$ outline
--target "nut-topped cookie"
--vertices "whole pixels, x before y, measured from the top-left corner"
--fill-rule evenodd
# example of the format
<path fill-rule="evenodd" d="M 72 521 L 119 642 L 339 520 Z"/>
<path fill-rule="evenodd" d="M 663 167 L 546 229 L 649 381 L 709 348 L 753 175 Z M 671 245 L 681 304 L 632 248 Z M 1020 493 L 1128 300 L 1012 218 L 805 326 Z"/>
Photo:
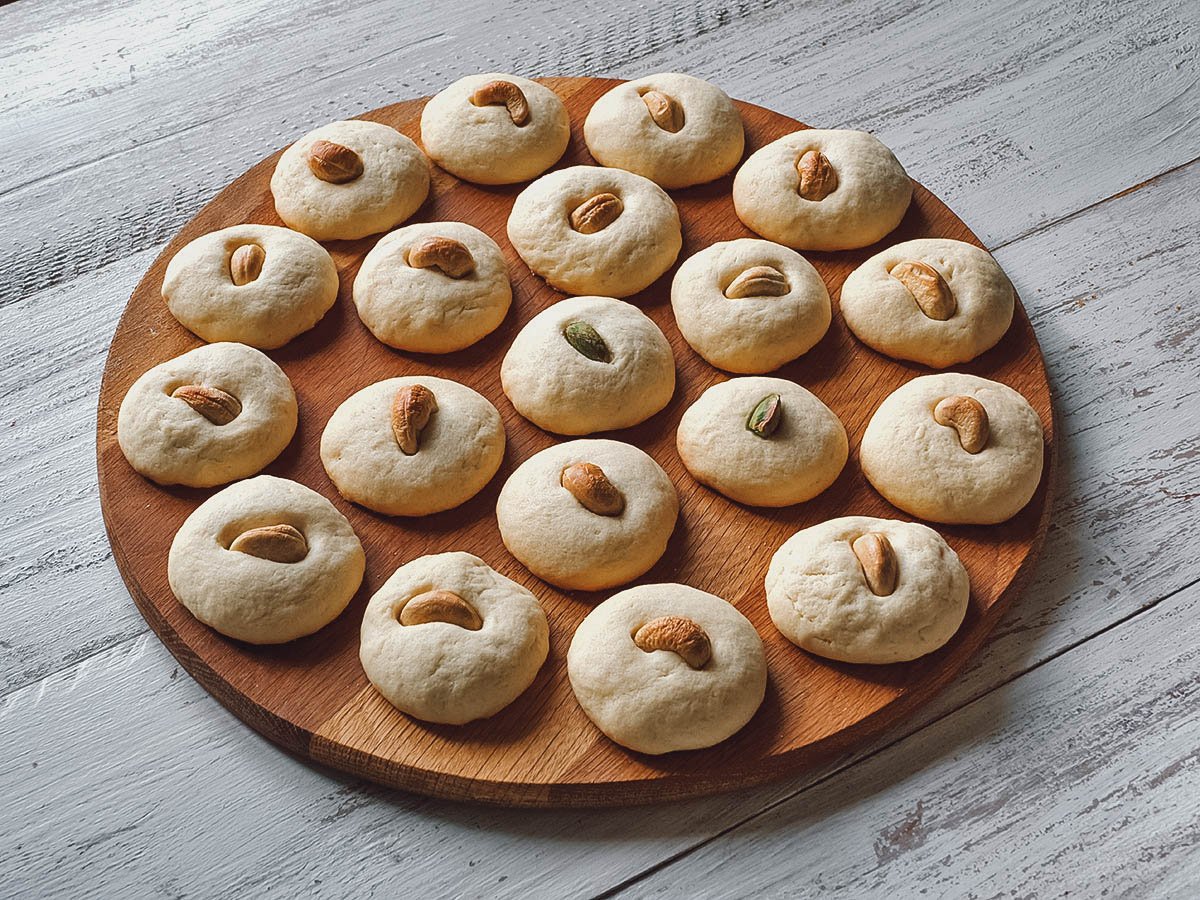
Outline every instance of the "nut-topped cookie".
<path fill-rule="evenodd" d="M 421 115 L 421 139 L 427 153 L 441 167 L 464 180 L 487 185 L 511 184 L 535 178 L 556 162 L 566 150 L 570 135 L 569 117 L 561 100 L 552 90 L 534 81 L 503 73 L 489 73 L 463 77 L 427 101 Z"/>
<path fill-rule="evenodd" d="M 667 189 L 682 188 L 714 180 L 732 171 L 741 158 L 744 147 L 743 121 L 731 99 L 715 85 L 682 73 L 658 73 L 621 84 L 601 96 L 590 109 L 584 124 L 584 136 L 590 153 L 601 165 L 624 169 L 646 177 Z"/>
<path fill-rule="evenodd" d="M 883 664 L 916 659 L 941 647 L 954 635 L 963 621 L 969 600 L 969 577 L 959 558 L 937 532 L 921 524 L 886 519 L 852 516 L 834 519 L 800 531 L 787 540 L 772 557 L 765 582 L 768 608 L 774 623 L 789 641 L 819 656 L 851 663 Z"/>
<path fill-rule="evenodd" d="M 954 524 L 995 524 L 1011 518 L 1030 501 L 1040 482 L 1043 464 L 1043 429 L 1037 413 L 1022 395 L 1004 384 L 967 374 L 945 373 L 917 377 L 890 394 L 872 416 L 861 441 L 860 462 L 868 481 L 893 505 L 911 514 L 931 521 Z"/>
<path fill-rule="evenodd" d="M 600 730 L 614 742 L 640 753 L 657 754 L 709 747 L 732 736 L 750 721 L 765 696 L 767 669 L 762 643 L 752 624 L 735 607 L 719 597 L 681 584 L 650 584 L 624 590 L 598 605 L 577 628 L 567 656 L 568 677 L 579 704 Z"/>
<path fill-rule="evenodd" d="M 658 185 L 646 178 L 623 170 L 588 166 L 576 166 L 550 172 L 532 183 L 517 197 L 507 222 L 508 239 L 526 264 L 552 286 L 568 294 L 626 297 L 647 288 L 673 264 L 683 243 L 676 205 Z"/>
<path fill-rule="evenodd" d="M 160 484 L 211 487 L 255 474 L 276 458 L 291 441 L 297 426 L 297 399 L 290 381 L 280 367 L 258 350 L 238 343 L 216 343 L 202 346 L 152 368 L 136 380 L 123 399 L 118 413 L 117 435 L 123 454 L 136 471 Z"/>
<path fill-rule="evenodd" d="M 881 239 L 900 224 L 912 196 L 912 181 L 891 151 L 873 136 L 862 131 L 809 129 L 791 133 L 754 152 L 738 171 L 733 183 L 733 201 L 738 216 L 746 226 L 766 238 L 797 249 L 829 251 L 865 247 Z"/>
<path fill-rule="evenodd" d="M 364 671 L 375 688 L 398 709 L 421 720 L 445 724 L 460 724 L 495 715 L 527 689 L 547 657 L 549 636 L 546 616 L 534 595 L 469 553 L 453 552 L 420 557 L 398 568 L 370 600 L 363 619 L 359 655 Z"/>
<path fill-rule="evenodd" d="M 559 434 L 578 435 L 629 427 L 643 421 L 666 407 L 675 389 L 675 371 L 672 351 L 664 335 L 646 315 L 627 303 L 609 297 L 577 297 L 554 304 L 534 317 L 515 338 L 501 365 L 501 386 L 519 413 L 542 428 Z"/>

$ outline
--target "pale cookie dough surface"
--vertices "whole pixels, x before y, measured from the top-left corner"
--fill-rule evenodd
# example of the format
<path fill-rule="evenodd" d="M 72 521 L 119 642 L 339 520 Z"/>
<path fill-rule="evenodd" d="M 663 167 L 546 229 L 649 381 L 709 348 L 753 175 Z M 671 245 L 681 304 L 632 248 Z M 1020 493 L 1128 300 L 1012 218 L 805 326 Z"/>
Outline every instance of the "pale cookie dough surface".
<path fill-rule="evenodd" d="M 654 584 L 635 587 L 614 595 L 594 609 L 577 628 L 569 649 L 567 661 L 569 680 L 582 709 L 603 733 L 618 744 L 639 752 L 653 754 L 709 747 L 732 736 L 750 721 L 765 696 L 767 669 L 762 643 L 752 624 L 735 607 L 714 595 L 680 584 Z M 634 642 L 633 635 L 650 620 L 667 616 L 688 617 L 703 629 L 711 645 L 711 657 L 702 668 L 693 669 L 678 654 L 668 649 L 645 651 Z"/>
<path fill-rule="evenodd" d="M 391 229 L 413 215 L 426 199 L 430 184 L 429 163 L 424 154 L 411 139 L 388 126 L 373 121 L 336 121 L 309 132 L 284 151 L 278 162 L 270 183 L 277 213 L 287 226 L 319 240 L 351 240 Z M 319 139 L 348 147 L 359 155 L 363 163 L 363 174 L 351 182 L 335 184 L 321 180 L 309 169 L 307 151 Z"/>
<path fill-rule="evenodd" d="M 209 488 L 255 474 L 276 458 L 291 441 L 297 426 L 297 399 L 289 379 L 279 366 L 258 350 L 238 343 L 216 343 L 202 346 L 156 366 L 137 379 L 123 398 L 118 415 L 117 436 L 123 453 L 134 469 L 159 484 Z M 242 407 L 237 417 L 222 426 L 214 423 L 172 392 L 190 384 L 221 390 L 237 399 Z"/>
<path fill-rule="evenodd" d="M 920 524 L 866 517 L 847 517 L 830 520 L 796 533 L 773 555 L 766 578 L 767 603 L 773 622 L 787 639 L 815 655 L 846 662 L 881 664 L 911 660 L 939 649 L 956 633 L 966 613 L 969 595 L 968 575 L 957 555 L 936 531 Z M 896 555 L 898 576 L 894 591 L 886 596 L 875 595 L 866 582 L 862 565 L 852 549 L 853 540 L 872 532 L 885 535 Z"/>
<path fill-rule="evenodd" d="M 462 551 L 420 557 L 400 567 L 369 601 L 361 626 L 360 660 L 369 680 L 390 703 L 416 719 L 443 724 L 460 724 L 495 715 L 528 688 L 547 656 L 549 635 L 546 617 L 534 594 L 490 568 L 483 560 Z M 439 620 L 404 626 L 398 619 L 404 607 L 412 598 L 432 590 L 452 591 L 473 607 L 483 622 L 477 631 Z"/>
<path fill-rule="evenodd" d="M 889 502 L 908 513 L 932 521 L 953 524 L 995 524 L 1011 518 L 1030 501 L 1040 482 L 1043 464 L 1043 429 L 1037 413 L 1020 393 L 1003 384 L 967 374 L 943 373 L 915 378 L 889 395 L 875 412 L 866 429 L 860 446 L 860 462 L 869 481 Z M 943 398 L 960 394 L 976 399 L 985 409 L 989 422 L 989 439 L 983 450 L 974 454 L 964 451 L 955 428 L 937 423 L 932 411 Z"/>
<path fill-rule="evenodd" d="M 336 301 L 339 284 L 337 269 L 328 252 L 312 238 L 283 227 L 254 224 L 243 224 L 208 233 L 188 243 L 169 262 L 160 291 L 172 315 L 185 327 L 208 342 L 236 341 L 263 349 L 278 348 L 316 324 Z M 242 285 L 234 284 L 230 268 L 234 252 L 244 245 L 257 245 L 265 252 L 259 277 Z"/>
<path fill-rule="evenodd" d="M 508 550 L 538 577 L 565 589 L 594 591 L 623 584 L 645 573 L 661 558 L 676 522 L 679 501 L 673 484 L 658 464 L 649 455 L 631 445 L 609 440 L 577 440 L 551 446 L 525 461 L 510 477 L 500 492 L 496 512 L 501 536 Z M 624 496 L 625 508 L 619 516 L 603 516 L 588 510 L 561 484 L 562 469 L 577 463 L 593 463 Z"/>
<path fill-rule="evenodd" d="M 813 394 L 793 382 L 784 379 L 764 377 L 742 377 L 713 385 L 683 414 L 677 432 L 677 450 L 692 476 L 736 501 L 755 506 L 780 507 L 809 500 L 829 487 L 836 479 L 847 461 L 848 443 L 845 429 L 835 414 Z M 760 401 L 773 394 L 781 396 L 778 428 L 765 438 L 747 429 L 748 419 Z"/>
<path fill-rule="evenodd" d="M 458 351 L 476 342 L 497 328 L 510 308 L 512 293 L 502 252 L 495 242 L 480 230 L 461 222 L 437 222 L 408 225 L 385 236 L 368 252 L 354 281 L 353 298 L 360 318 L 377 339 L 396 348 L 415 352 L 444 353 Z M 413 267 L 408 261 L 409 251 L 430 238 L 449 238 L 466 247 L 473 260 L 473 270 L 461 277 L 452 277 L 437 267 Z"/>
<path fill-rule="evenodd" d="M 492 479 L 503 457 L 506 436 L 499 414 L 489 401 L 467 386 L 445 379 L 421 375 L 389 379 L 369 385 L 349 397 L 334 412 L 321 435 L 320 456 L 327 473 L 343 497 L 386 515 L 423 516 L 455 507 L 473 497 Z M 410 456 L 402 452 L 392 427 L 392 403 L 400 387 L 420 384 L 433 393 L 438 407 L 420 434 L 417 452 Z"/>
<path fill-rule="evenodd" d="M 714 180 L 730 172 L 741 158 L 745 146 L 742 120 L 732 100 L 716 85 L 685 74 L 660 73 L 621 84 L 600 97 L 591 108 L 584 124 L 584 135 L 589 151 L 601 165 L 624 169 L 646 177 L 667 189 L 681 188 Z M 676 133 L 660 127 L 651 116 L 643 96 L 651 90 L 672 97 L 682 110 L 683 126 Z"/>
<path fill-rule="evenodd" d="M 672 351 L 664 335 L 646 315 L 628 303 L 607 297 L 581 297 L 564 300 L 536 315 L 515 338 L 501 365 L 502 388 L 519 413 L 543 429 L 561 434 L 578 435 L 629 427 L 642 422 L 666 406 L 675 390 L 675 371 Z M 611 351 L 611 362 L 592 359 L 577 350 L 563 334 L 574 322 L 590 325 Z"/>
<path fill-rule="evenodd" d="M 745 225 L 765 238 L 799 249 L 831 251 L 864 247 L 881 239 L 900 224 L 912 195 L 912 181 L 891 151 L 873 136 L 861 131 L 808 129 L 787 135 L 753 153 L 738 171 L 733 184 L 733 201 L 738 216 Z M 800 178 L 796 165 L 802 155 L 811 149 L 825 154 L 838 176 L 837 188 L 821 200 L 807 200 L 798 194 Z"/>
<path fill-rule="evenodd" d="M 530 184 L 516 199 L 508 220 L 507 233 L 513 246 L 529 268 L 559 290 L 569 294 L 625 297 L 647 288 L 673 264 L 683 243 L 677 207 L 668 195 L 649 179 L 618 169 L 578 166 L 553 171 Z M 571 224 L 570 214 L 590 197 L 609 192 L 623 201 L 623 211 L 613 222 L 597 232 L 586 234 L 576 231 Z"/>
<path fill-rule="evenodd" d="M 486 73 L 462 78 L 431 98 L 423 109 L 421 119 L 421 139 L 427 153 L 442 168 L 467 181 L 489 185 L 510 184 L 535 178 L 555 163 L 566 150 L 570 135 L 569 117 L 561 99 L 550 89 L 536 82 L 516 76 L 498 73 Z M 505 81 L 517 86 L 524 95 L 529 113 L 529 120 L 519 127 L 504 104 L 476 106 L 470 100 L 477 89 L 493 81 Z"/>
<path fill-rule="evenodd" d="M 775 243 L 754 238 L 715 243 L 685 260 L 676 272 L 671 289 L 671 302 L 678 329 L 694 350 L 712 365 L 735 373 L 754 374 L 769 372 L 806 353 L 825 335 L 831 321 L 831 301 L 824 283 L 816 269 L 795 251 Z M 788 292 L 777 296 L 750 296 L 732 299 L 724 293 L 741 273 L 756 267 L 772 267 L 786 279 Z"/>
<path fill-rule="evenodd" d="M 994 346 L 1007 331 L 1013 318 L 1015 296 L 1012 284 L 990 254 L 977 246 L 950 239 L 920 239 L 897 244 L 869 258 L 848 276 L 841 290 L 840 307 L 849 328 L 867 345 L 887 355 L 939 368 L 969 361 Z M 923 262 L 937 271 L 954 296 L 956 309 L 949 319 L 937 320 L 924 314 L 905 285 L 889 274 L 892 268 L 905 261 Z"/>
<path fill-rule="evenodd" d="M 229 486 L 205 501 L 186 519 L 173 540 L 168 560 L 168 579 L 175 596 L 196 618 L 228 637 L 256 644 L 283 643 L 315 632 L 336 618 L 345 608 L 361 584 L 366 560 L 360 542 L 346 519 L 325 497 L 294 481 L 263 475 Z M 282 524 L 291 526 L 303 534 L 309 550 L 299 562 L 276 562 L 229 549 L 234 540 L 248 530 Z"/>

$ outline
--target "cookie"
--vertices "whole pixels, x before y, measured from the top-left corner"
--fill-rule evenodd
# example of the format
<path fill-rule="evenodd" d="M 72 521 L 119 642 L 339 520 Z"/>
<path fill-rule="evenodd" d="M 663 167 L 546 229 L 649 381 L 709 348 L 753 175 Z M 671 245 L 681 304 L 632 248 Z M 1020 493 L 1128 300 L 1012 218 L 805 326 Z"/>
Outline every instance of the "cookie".
<path fill-rule="evenodd" d="M 500 534 L 509 552 L 540 578 L 565 589 L 594 591 L 626 583 L 648 571 L 662 555 L 676 523 L 678 500 L 673 484 L 656 462 L 640 449 L 617 441 L 592 439 L 555 444 L 526 460 L 510 477 L 499 494 L 496 511 Z"/>
<path fill-rule="evenodd" d="M 904 169 L 888 148 L 866 131 L 811 129 L 789 134 L 754 152 L 736 173 L 733 186 L 735 212 L 746 226 L 766 238 L 798 249 L 827 251 L 851 249 L 872 245 L 898 226 L 911 200 L 912 183 Z"/>
<path fill-rule="evenodd" d="M 309 132 L 283 152 L 273 173 L 270 184 L 277 213 L 287 226 L 319 240 L 352 240 L 391 229 L 413 215 L 427 198 L 430 185 L 429 161 L 413 141 L 389 126 L 374 122 L 355 120 L 334 122 Z"/>
<path fill-rule="evenodd" d="M 859 339 L 885 355 L 940 368 L 969 361 L 995 345 L 1007 331 L 1013 318 L 1015 296 L 1012 284 L 990 254 L 974 245 L 950 239 L 918 239 L 894 245 L 868 259 L 848 276 L 841 289 L 840 308 L 847 324 Z"/>
<path fill-rule="evenodd" d="M 838 417 L 812 393 L 791 381 L 766 377 L 741 377 L 711 386 L 682 414 L 676 439 L 679 455 L 694 478 L 738 502 L 755 506 L 779 507 L 804 502 L 822 492 L 836 480 L 848 457 L 847 435 Z"/>
<path fill-rule="evenodd" d="M 1043 430 L 1037 413 L 1021 394 L 1006 385 L 968 374 L 944 373 L 914 378 L 888 396 L 872 416 L 861 441 L 860 462 L 869 482 L 893 505 L 913 515 L 936 522 L 955 524 L 995 524 L 1009 519 L 1030 501 L 1041 479 L 1043 463 Z"/>
<path fill-rule="evenodd" d="M 621 84 L 599 97 L 590 110 L 584 124 L 584 137 L 590 153 L 602 165 L 627 170 L 648 178 L 667 189 L 682 188 L 714 180 L 730 173 L 740 160 L 745 146 L 742 120 L 732 100 L 714 84 L 680 73 L 659 73 Z"/>
<path fill-rule="evenodd" d="M 197 507 L 181 526 L 172 543 L 168 559 L 168 579 L 175 596 L 199 620 L 224 635 L 253 644 L 278 644 L 311 634 L 333 621 L 345 608 L 361 584 L 366 560 L 360 542 L 346 519 L 325 497 L 294 481 L 263 475 L 224 488 Z"/>
<path fill-rule="evenodd" d="M 626 748 L 642 753 L 657 754 L 708 747 L 729 738 L 749 722 L 765 697 L 767 670 L 762 643 L 752 624 L 728 602 L 712 594 L 679 584 L 641 585 L 619 593 L 600 604 L 581 623 L 572 639 L 567 658 L 568 675 L 575 696 L 586 714 L 607 737 Z"/>
<path fill-rule="evenodd" d="M 427 101 L 421 115 L 421 139 L 427 153 L 442 168 L 464 180 L 487 185 L 511 184 L 535 178 L 559 160 L 567 148 L 570 136 L 570 124 L 568 114 L 560 98 L 550 89 L 534 81 L 502 73 L 489 73 L 463 77 Z"/>
<path fill-rule="evenodd" d="M 560 291 L 568 294 L 625 297 L 647 288 L 673 264 L 683 243 L 676 205 L 664 191 L 650 180 L 622 170 L 578 165 L 554 171 L 533 182 L 518 195 L 506 224 L 510 242 L 530 269 Z"/>
<path fill-rule="evenodd" d="M 959 558 L 937 532 L 923 525 L 888 519 L 852 516 L 830 520 L 800 531 L 787 540 L 772 557 L 765 582 L 768 608 L 774 624 L 789 641 L 816 655 L 844 662 L 878 664 L 912 660 L 939 649 L 956 633 L 966 613 L 969 595 L 968 575 Z"/>
<path fill-rule="evenodd" d="M 361 627 L 360 660 L 369 681 L 390 703 L 411 716 L 429 722 L 456 725 L 495 715 L 527 689 L 548 655 L 548 627 L 545 614 L 534 595 L 469 553 L 452 552 L 420 557 L 398 568 L 369 601 Z"/>
<path fill-rule="evenodd" d="M 316 325 L 336 301 L 339 285 L 337 269 L 328 252 L 313 239 L 286 228 L 254 224 L 243 224 L 208 233 L 188 243 L 169 262 L 160 291 L 171 313 L 182 325 L 207 342 L 234 341 L 265 349 L 277 348 Z"/>
<path fill-rule="evenodd" d="M 117 441 L 133 469 L 160 484 L 211 487 L 253 475 L 273 461 L 289 444 L 297 427 L 297 399 L 289 379 L 279 366 L 258 350 L 238 343 L 216 343 L 202 346 L 156 366 L 139 376 L 122 400 L 117 419 Z"/>
<path fill-rule="evenodd" d="M 361 320 L 378 340 L 398 349 L 429 353 L 445 353 L 463 349 L 497 329 L 511 305 L 512 293 L 502 252 L 490 236 L 460 221 L 412 224 L 386 235 L 368 252 L 354 281 L 353 298 Z"/>
<path fill-rule="evenodd" d="M 736 373 L 757 374 L 772 371 L 807 352 L 825 335 L 831 320 L 830 296 L 817 270 L 795 251 L 775 243 L 754 239 L 741 239 L 713 244 L 683 261 L 676 273 L 671 288 L 671 303 L 680 334 L 711 365 Z"/>
<path fill-rule="evenodd" d="M 630 304 L 608 297 L 581 297 L 564 300 L 539 313 L 521 330 L 503 359 L 501 370 L 502 388 L 519 413 L 542 428 L 560 434 L 579 435 L 628 427 L 644 421 L 667 405 L 675 389 L 675 372 L 672 351 L 660 329 L 646 316 Z"/>
<path fill-rule="evenodd" d="M 479 393 L 457 382 L 425 375 L 386 379 L 363 388 L 344 401 L 332 415 L 321 436 L 320 453 L 325 470 L 343 497 L 385 515 L 424 516 L 458 506 L 477 494 L 491 480 L 503 458 L 506 435 L 497 409 Z"/>

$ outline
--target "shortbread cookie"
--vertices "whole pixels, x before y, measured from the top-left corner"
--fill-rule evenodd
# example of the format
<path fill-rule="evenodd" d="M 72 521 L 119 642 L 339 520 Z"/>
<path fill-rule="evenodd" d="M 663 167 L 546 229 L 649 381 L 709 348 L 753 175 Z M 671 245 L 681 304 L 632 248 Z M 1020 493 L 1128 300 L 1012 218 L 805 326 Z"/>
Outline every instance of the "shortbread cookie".
<path fill-rule="evenodd" d="M 1039 416 L 1022 395 L 1006 385 L 968 374 L 945 373 L 918 377 L 891 393 L 874 413 L 861 441 L 860 458 L 863 471 L 874 487 L 893 505 L 915 516 L 937 522 L 957 524 L 995 524 L 1009 519 L 1028 503 L 1040 482 L 1043 463 L 1043 432 Z"/>
<path fill-rule="evenodd" d="M 900 224 L 912 195 L 912 181 L 890 150 L 874 137 L 862 131 L 810 129 L 791 133 L 756 151 L 739 170 L 733 183 L 733 201 L 738 216 L 745 225 L 764 237 L 798 249 L 830 251 L 865 247 L 881 239 Z"/>
<path fill-rule="evenodd" d="M 510 306 L 512 294 L 504 258 L 497 244 L 480 230 L 461 222 L 437 222 L 409 225 L 384 236 L 367 254 L 353 284 L 353 297 L 360 318 L 377 339 L 393 347 L 414 352 L 445 353 L 463 349 L 492 332 L 501 323 Z"/>
<path fill-rule="evenodd" d="M 965 616 L 969 595 L 968 575 L 957 555 L 937 532 L 921 524 L 867 517 L 847 517 L 830 520 L 795 533 L 773 556 L 765 579 L 768 608 L 775 625 L 788 640 L 816 655 L 845 662 L 881 664 L 912 660 L 939 649 L 955 634 Z"/>
<path fill-rule="evenodd" d="M 137 379 L 121 402 L 116 433 L 123 453 L 134 469 L 159 484 L 210 487 L 253 475 L 274 460 L 291 441 L 297 426 L 297 399 L 289 379 L 279 366 L 258 350 L 238 343 L 207 344 L 154 367 Z"/>
<path fill-rule="evenodd" d="M 431 183 L 428 159 L 411 139 L 388 126 L 375 122 L 355 120 L 334 122 L 306 134 L 282 153 L 271 178 L 271 188 L 277 213 L 287 226 L 319 240 L 353 240 L 390 229 L 412 216 L 425 200 Z"/>
<path fill-rule="evenodd" d="M 662 556 L 676 521 L 679 500 L 669 477 L 649 455 L 628 444 L 607 440 L 577 440 L 551 446 L 525 461 L 510 477 L 499 494 L 496 511 L 501 536 L 508 550 L 536 575 L 565 589 L 598 590 L 623 584 L 645 573 Z"/>
<path fill-rule="evenodd" d="M 566 150 L 570 135 L 569 117 L 561 99 L 550 89 L 534 81 L 502 73 L 488 73 L 461 78 L 429 100 L 421 115 L 421 139 L 427 153 L 440 167 L 465 180 L 488 185 L 510 184 L 535 178 L 556 162 Z"/>
<path fill-rule="evenodd" d="M 711 181 L 729 173 L 740 161 L 744 147 L 743 122 L 732 100 L 715 85 L 686 74 L 661 73 L 620 84 L 599 98 L 590 110 L 584 124 L 584 136 L 590 153 L 602 165 L 624 169 L 651 179 L 664 188 L 676 189 Z"/>
<path fill-rule="evenodd" d="M 737 609 L 720 597 L 680 584 L 641 585 L 616 594 L 595 608 L 576 629 L 567 657 L 568 676 L 575 696 L 587 715 L 605 735 L 622 746 L 642 753 L 655 754 L 709 747 L 730 737 L 748 723 L 764 699 L 767 677 L 765 654 L 756 629 Z"/>
<path fill-rule="evenodd" d="M 569 294 L 625 297 L 647 288 L 674 263 L 682 244 L 680 221 L 675 204 L 663 190 L 648 179 L 621 170 L 588 166 L 577 166 L 550 172 L 528 186 L 516 199 L 508 220 L 507 233 L 513 246 L 529 268 L 559 290 Z"/>
<path fill-rule="evenodd" d="M 343 611 L 361 584 L 365 565 L 363 549 L 348 521 L 326 498 L 297 482 L 263 475 L 228 486 L 201 504 L 183 523 L 172 543 L 168 559 L 168 579 L 175 596 L 195 617 L 226 636 L 255 644 L 278 644 L 311 634 L 335 619 Z"/>
<path fill-rule="evenodd" d="M 837 416 L 813 394 L 789 380 L 765 377 L 743 377 L 710 386 L 682 416 L 677 433 L 677 450 L 692 476 L 736 501 L 755 506 L 780 507 L 809 500 L 829 487 L 837 478 L 848 457 L 848 443 L 845 430 Z"/>
<path fill-rule="evenodd" d="M 426 375 L 392 378 L 369 385 L 346 399 L 332 415 L 321 437 L 320 456 L 327 473 L 343 497 L 386 515 L 423 516 L 459 506 L 480 491 L 496 473 L 504 454 L 505 432 L 497 409 L 479 393 L 457 382 Z"/>
<path fill-rule="evenodd" d="M 775 243 L 754 239 L 741 239 L 713 244 L 682 262 L 672 282 L 671 303 L 680 332 L 697 353 L 714 366 L 737 373 L 756 374 L 771 371 L 807 352 L 825 335 L 831 320 L 831 301 L 825 285 L 817 270 L 795 251 Z"/>
<path fill-rule="evenodd" d="M 548 655 L 548 624 L 544 613 L 534 594 L 490 568 L 481 559 L 462 551 L 420 557 L 398 568 L 369 601 L 361 627 L 360 660 L 368 679 L 387 700 L 403 712 L 423 721 L 455 725 L 493 716 L 517 698 L 531 683 Z"/>
<path fill-rule="evenodd" d="M 1007 331 L 1013 316 L 1015 297 L 1011 283 L 988 251 L 955 239 L 916 239 L 897 244 L 871 257 L 848 276 L 841 289 L 840 308 L 849 328 L 866 344 L 887 355 L 939 368 L 969 361 L 994 346 Z"/>
<path fill-rule="evenodd" d="M 501 386 L 519 413 L 542 428 L 560 434 L 579 435 L 628 427 L 640 423 L 665 407 L 675 390 L 674 358 L 665 336 L 649 318 L 630 304 L 609 297 L 579 297 L 561 301 L 535 316 L 515 338 L 501 365 Z"/>
<path fill-rule="evenodd" d="M 206 341 L 234 341 L 265 349 L 278 348 L 315 325 L 336 301 L 339 284 L 337 269 L 328 252 L 313 239 L 286 228 L 255 224 L 243 224 L 208 233 L 188 243 L 169 262 L 160 291 L 171 313 L 185 327 Z"/>

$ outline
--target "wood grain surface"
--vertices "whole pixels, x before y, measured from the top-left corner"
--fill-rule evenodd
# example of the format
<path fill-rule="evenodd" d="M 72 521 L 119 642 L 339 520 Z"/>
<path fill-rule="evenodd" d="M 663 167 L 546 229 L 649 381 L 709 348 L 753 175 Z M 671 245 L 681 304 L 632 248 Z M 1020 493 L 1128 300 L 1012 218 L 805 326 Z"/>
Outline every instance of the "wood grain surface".
<path fill-rule="evenodd" d="M 341 300 L 317 327 L 272 355 L 290 375 L 299 395 L 302 421 L 294 443 L 267 472 L 294 478 L 333 498 L 361 536 L 369 558 L 365 584 L 346 614 L 316 635 L 279 648 L 254 648 L 221 638 L 194 620 L 173 598 L 165 580 L 165 556 L 176 527 L 208 492 L 158 488 L 136 475 L 125 462 L 115 441 L 115 413 L 129 384 L 147 368 L 200 343 L 169 316 L 158 294 L 166 262 L 184 243 L 207 231 L 244 221 L 278 224 L 267 186 L 274 156 L 236 180 L 186 226 L 155 261 L 135 291 L 114 338 L 101 391 L 97 430 L 101 498 L 115 559 L 142 613 L 187 670 L 240 717 L 283 746 L 346 771 L 423 793 L 519 805 L 610 804 L 677 798 L 750 785 L 807 767 L 850 748 L 909 713 L 961 670 L 1025 580 L 1044 536 L 1054 475 L 1054 430 L 1049 387 L 1036 340 L 1023 308 L 1000 345 L 962 369 L 1011 384 L 1029 397 L 1047 429 L 1047 472 L 1033 503 L 1001 527 L 941 527 L 966 564 L 972 580 L 972 604 L 961 632 L 942 651 L 912 663 L 882 667 L 835 664 L 807 655 L 783 640 L 767 617 L 761 582 L 772 551 L 795 530 L 839 514 L 900 515 L 869 488 L 858 469 L 855 449 L 868 418 L 886 394 L 924 369 L 886 359 L 855 342 L 836 314 L 830 332 L 814 350 L 778 373 L 810 388 L 836 411 L 851 435 L 852 459 L 835 485 L 812 502 L 778 512 L 744 508 L 692 482 L 674 451 L 674 429 L 682 412 L 705 388 L 725 377 L 691 351 L 675 329 L 668 302 L 670 273 L 635 300 L 666 333 L 675 352 L 680 384 L 668 409 L 641 426 L 611 435 L 646 448 L 664 467 L 681 492 L 682 519 L 663 560 L 638 582 L 681 581 L 727 597 L 749 616 L 764 637 L 772 680 L 764 706 L 745 730 L 717 748 L 656 758 L 627 753 L 601 737 L 577 708 L 564 675 L 565 650 L 576 624 L 603 595 L 558 592 L 533 577 L 502 549 L 492 512 L 499 486 L 518 463 L 555 440 L 517 416 L 499 388 L 498 362 L 517 329 L 561 296 L 530 274 L 508 245 L 503 226 L 518 187 L 481 190 L 437 170 L 432 194 L 415 221 L 464 220 L 485 230 L 505 249 L 514 286 L 514 309 L 497 332 L 468 350 L 441 357 L 398 353 L 375 341 L 356 318 L 348 293 L 359 262 L 377 238 L 329 244 L 342 276 Z M 486 722 L 455 728 L 425 725 L 399 714 L 369 687 L 357 662 L 357 629 L 366 600 L 397 566 L 423 553 L 468 549 L 539 595 L 552 625 L 551 657 L 532 687 L 509 708 Z M 503 467 L 489 488 L 457 510 L 418 520 L 386 519 L 340 500 L 320 465 L 317 446 L 322 425 L 345 396 L 381 378 L 421 372 L 454 378 L 479 390 L 499 407 L 510 438 Z M 728 179 L 675 193 L 684 226 L 684 257 L 718 240 L 750 235 L 733 215 Z M 940 201 L 920 186 L 905 221 L 881 245 L 924 235 L 979 241 Z M 546 79 L 567 101 L 575 129 L 564 164 L 591 163 L 578 132 L 587 108 L 613 81 L 597 79 Z M 750 151 L 800 126 L 795 120 L 743 103 Z M 841 281 L 877 247 L 846 253 L 809 255 L 835 297 Z M 367 114 L 417 138 L 421 101 L 407 101 Z"/>

